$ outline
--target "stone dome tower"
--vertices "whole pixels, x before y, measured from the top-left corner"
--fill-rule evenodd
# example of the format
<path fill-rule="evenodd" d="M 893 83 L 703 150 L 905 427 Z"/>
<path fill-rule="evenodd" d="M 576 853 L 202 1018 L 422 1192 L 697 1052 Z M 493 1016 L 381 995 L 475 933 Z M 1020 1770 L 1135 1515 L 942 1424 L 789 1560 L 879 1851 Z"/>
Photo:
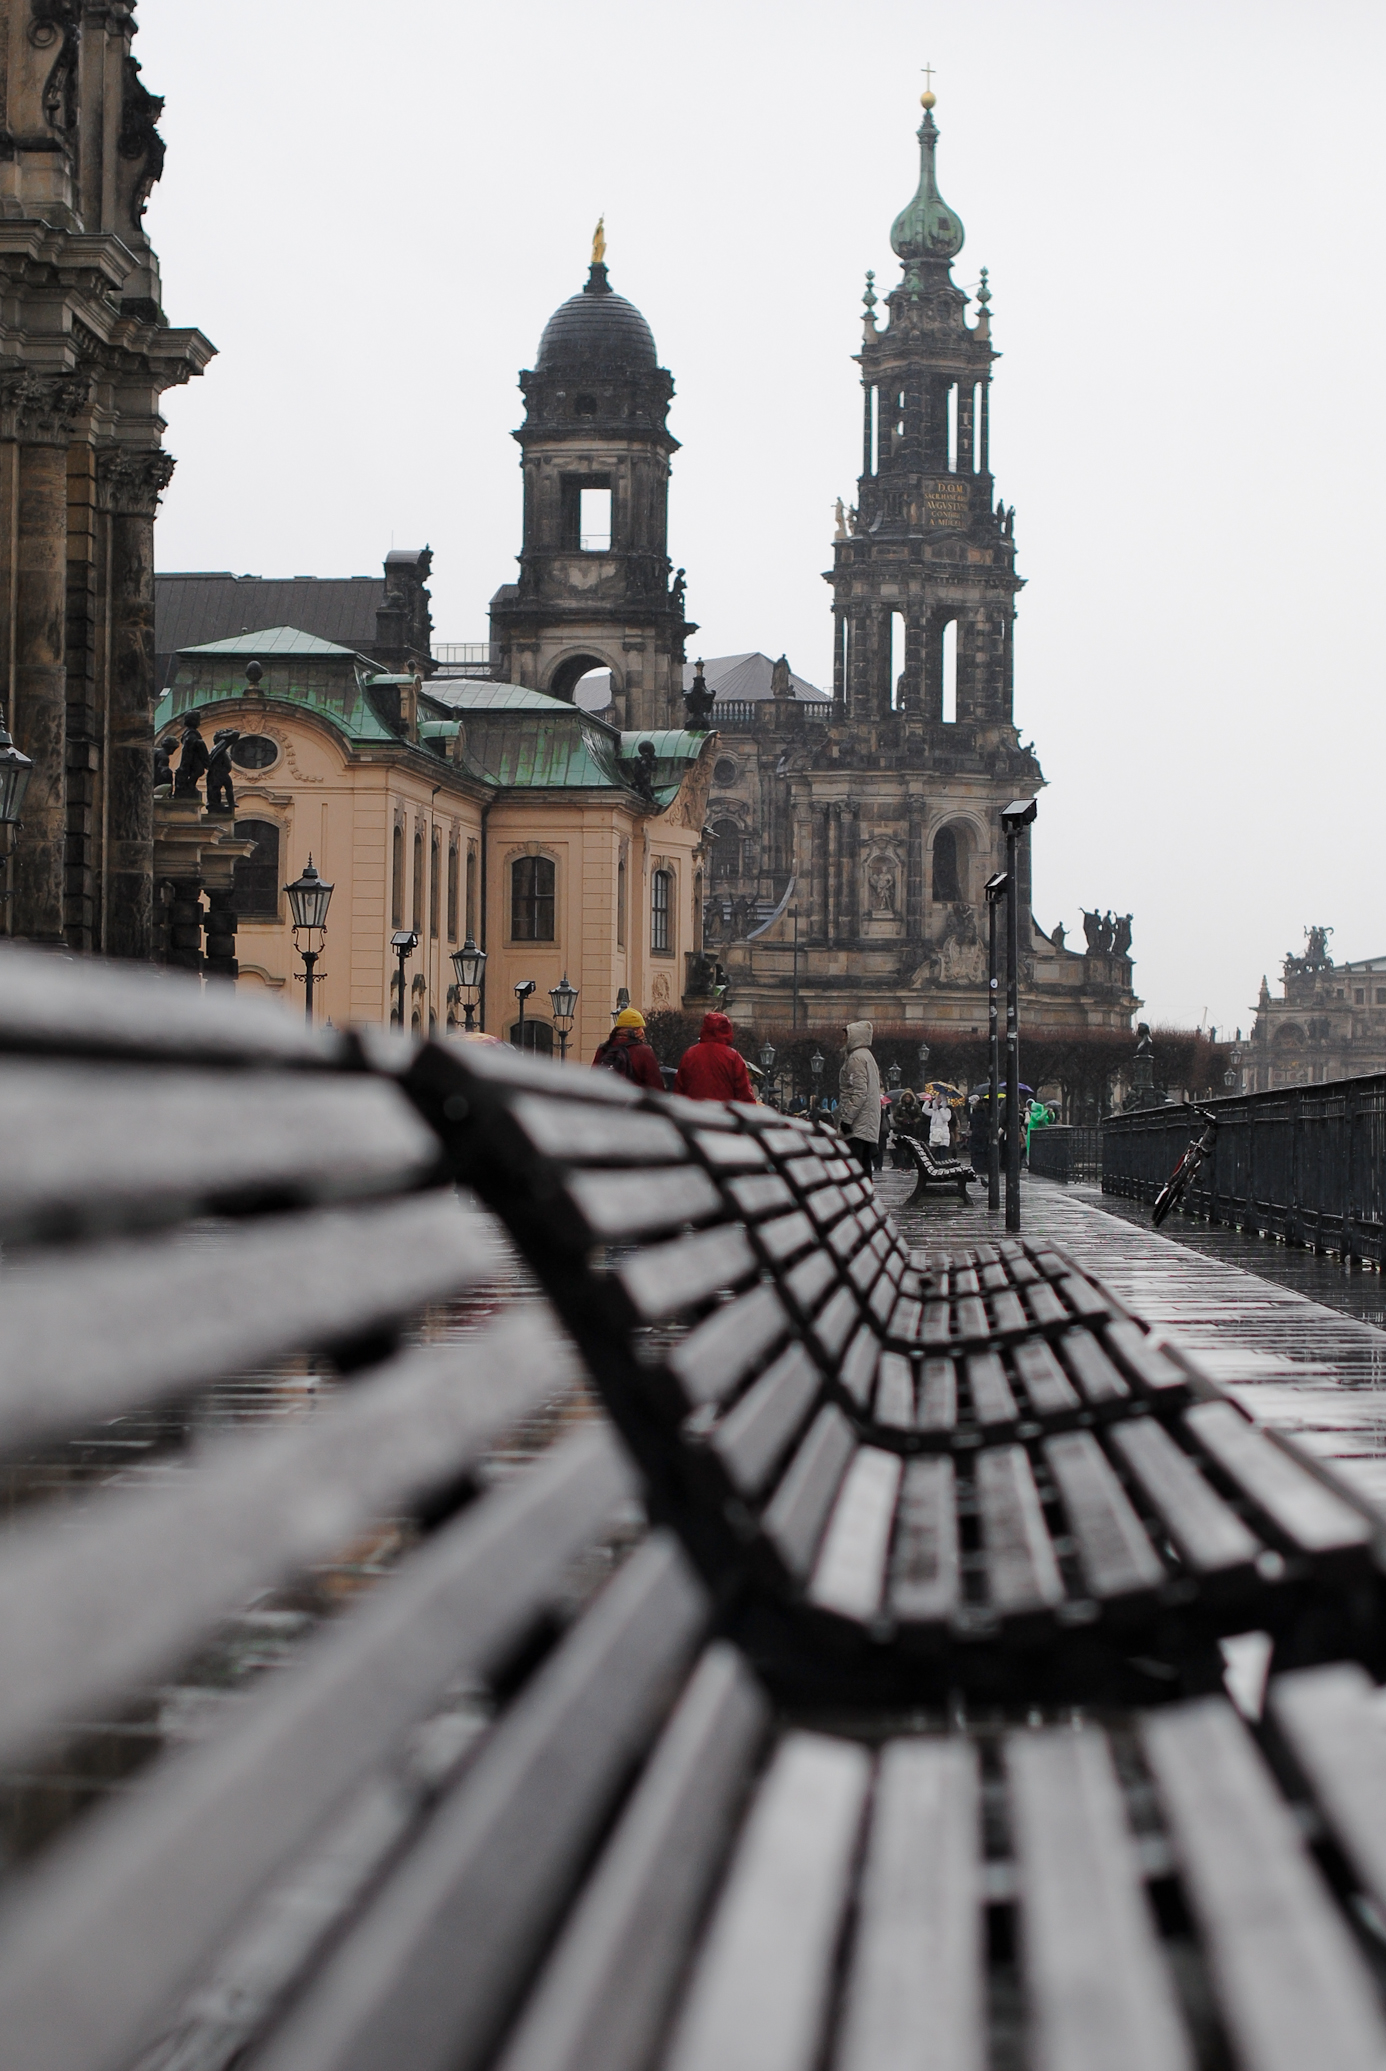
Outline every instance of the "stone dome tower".
<path fill-rule="evenodd" d="M 570 700 L 581 677 L 592 669 L 610 668 L 616 722 L 632 729 L 681 725 L 684 641 L 696 628 L 684 618 L 682 576 L 674 576 L 667 550 L 667 498 L 671 456 L 679 447 L 666 424 L 674 380 L 659 364 L 653 335 L 640 310 L 610 287 L 600 226 L 584 288 L 557 307 L 544 329 L 534 367 L 519 376 L 527 407 L 524 425 L 514 434 L 523 451 L 524 509 L 519 581 L 497 590 L 490 608 L 495 675 Z"/>

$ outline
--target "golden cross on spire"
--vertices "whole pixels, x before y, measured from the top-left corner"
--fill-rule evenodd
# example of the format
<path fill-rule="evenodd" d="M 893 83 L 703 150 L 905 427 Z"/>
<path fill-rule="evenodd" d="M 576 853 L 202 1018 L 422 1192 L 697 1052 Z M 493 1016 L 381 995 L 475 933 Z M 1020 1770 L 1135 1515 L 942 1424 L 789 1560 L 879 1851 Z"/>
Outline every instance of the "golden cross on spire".
<path fill-rule="evenodd" d="M 921 104 L 926 111 L 931 110 L 936 103 L 936 97 L 932 89 L 932 79 L 934 75 L 934 69 L 931 64 L 926 64 L 921 70 L 926 79 L 926 91 L 920 96 Z"/>
<path fill-rule="evenodd" d="M 922 68 L 922 72 L 926 79 L 926 88 L 931 89 L 934 73 L 934 69 L 930 64 L 926 64 L 926 66 Z"/>

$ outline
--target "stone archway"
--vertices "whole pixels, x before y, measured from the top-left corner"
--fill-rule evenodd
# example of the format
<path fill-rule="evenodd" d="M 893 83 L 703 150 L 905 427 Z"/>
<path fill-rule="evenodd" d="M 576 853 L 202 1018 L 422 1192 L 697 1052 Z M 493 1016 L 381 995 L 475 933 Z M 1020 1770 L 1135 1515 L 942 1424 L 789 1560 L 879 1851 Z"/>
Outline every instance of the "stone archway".
<path fill-rule="evenodd" d="M 555 667 L 545 687 L 548 695 L 571 703 L 577 684 L 588 673 L 595 670 L 611 670 L 613 694 L 618 687 L 616 672 L 608 658 L 594 653 L 580 653 L 564 657 Z"/>

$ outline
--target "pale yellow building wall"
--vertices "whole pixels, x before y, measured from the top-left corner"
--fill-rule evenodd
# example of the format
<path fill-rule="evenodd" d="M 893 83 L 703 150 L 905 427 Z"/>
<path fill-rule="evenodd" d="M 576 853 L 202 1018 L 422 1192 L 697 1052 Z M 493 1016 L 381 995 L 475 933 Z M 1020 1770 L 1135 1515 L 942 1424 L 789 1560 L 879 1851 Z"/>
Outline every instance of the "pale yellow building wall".
<path fill-rule="evenodd" d="M 263 819 L 280 828 L 280 882 L 298 877 L 311 854 L 320 875 L 334 886 L 315 997 L 316 1019 L 342 1028 L 354 1022 L 384 1024 L 391 1011 L 392 847 L 396 820 L 404 826 L 406 926 L 411 922 L 413 831 L 424 832 L 424 923 L 420 947 L 407 966 L 411 1008 L 445 1028 L 447 989 L 454 982 L 449 953 L 461 943 L 466 868 L 459 863 L 458 939 L 449 940 L 446 883 L 448 841 L 480 841 L 481 797 L 462 790 L 447 764 L 415 766 L 396 755 L 365 752 L 353 757 L 335 730 L 311 717 L 248 702 L 239 707 L 218 704 L 216 723 L 270 736 L 280 749 L 279 762 L 263 772 L 236 771 L 236 819 Z M 271 991 L 302 1012 L 301 958 L 295 950 L 287 903 L 281 892 L 277 919 L 241 918 L 236 942 L 242 988 Z M 439 832 L 440 889 L 437 936 L 431 932 L 429 872 L 434 828 Z M 412 990 L 414 975 L 423 974 L 426 990 L 419 995 Z"/>
<path fill-rule="evenodd" d="M 403 927 L 414 926 L 413 846 L 416 830 L 423 838 L 424 883 L 419 948 L 405 966 L 411 1024 L 446 1032 L 452 953 L 466 934 L 467 850 L 475 851 L 477 919 L 487 956 L 483 1028 L 506 1035 L 517 1017 L 514 983 L 532 978 L 537 986 L 526 1015 L 551 1024 L 550 990 L 565 974 L 580 993 L 568 1058 L 587 1063 L 609 1031 L 617 993 L 623 986 L 643 1012 L 680 1006 L 688 954 L 701 946 L 702 865 L 699 859 L 704 783 L 687 784 L 666 812 L 650 817 L 620 798 L 599 792 L 512 792 L 495 798 L 484 818 L 485 868 L 481 863 L 484 793 L 460 785 L 452 765 L 439 760 L 417 767 L 390 748 L 350 750 L 330 726 L 314 717 L 250 701 L 217 707 L 216 722 L 274 738 L 280 759 L 265 772 L 236 771 L 237 819 L 266 819 L 280 828 L 280 883 L 298 877 L 311 854 L 319 874 L 334 886 L 315 1002 L 318 1023 L 386 1025 L 393 1005 L 394 829 L 401 827 L 404 874 L 398 909 Z M 240 919 L 237 939 L 242 987 L 272 992 L 297 1014 L 303 1011 L 302 969 L 282 891 L 275 920 Z M 556 863 L 555 940 L 548 944 L 511 941 L 510 863 L 528 851 L 548 854 Z M 669 952 L 651 948 L 651 882 L 659 867 L 673 875 Z M 447 860 L 450 841 L 459 848 L 456 934 L 449 933 Z M 433 933 L 431 879 L 435 829 L 440 873 L 437 934 Z M 621 856 L 626 858 L 626 927 L 618 930 L 617 885 Z"/>

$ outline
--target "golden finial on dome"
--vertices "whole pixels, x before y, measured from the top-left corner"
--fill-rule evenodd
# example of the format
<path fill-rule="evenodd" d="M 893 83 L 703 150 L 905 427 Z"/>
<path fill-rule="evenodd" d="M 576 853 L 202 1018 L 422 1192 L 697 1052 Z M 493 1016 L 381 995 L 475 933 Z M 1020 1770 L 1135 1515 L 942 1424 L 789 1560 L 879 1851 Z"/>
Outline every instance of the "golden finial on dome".
<path fill-rule="evenodd" d="M 594 266 L 603 262 L 606 248 L 606 241 L 604 233 L 604 213 L 599 220 L 593 235 L 591 262 Z"/>
<path fill-rule="evenodd" d="M 920 98 L 920 104 L 927 111 L 932 109 L 936 104 L 936 97 L 931 88 L 931 83 L 934 71 L 931 65 L 926 64 L 922 70 L 926 80 L 926 89 Z"/>

